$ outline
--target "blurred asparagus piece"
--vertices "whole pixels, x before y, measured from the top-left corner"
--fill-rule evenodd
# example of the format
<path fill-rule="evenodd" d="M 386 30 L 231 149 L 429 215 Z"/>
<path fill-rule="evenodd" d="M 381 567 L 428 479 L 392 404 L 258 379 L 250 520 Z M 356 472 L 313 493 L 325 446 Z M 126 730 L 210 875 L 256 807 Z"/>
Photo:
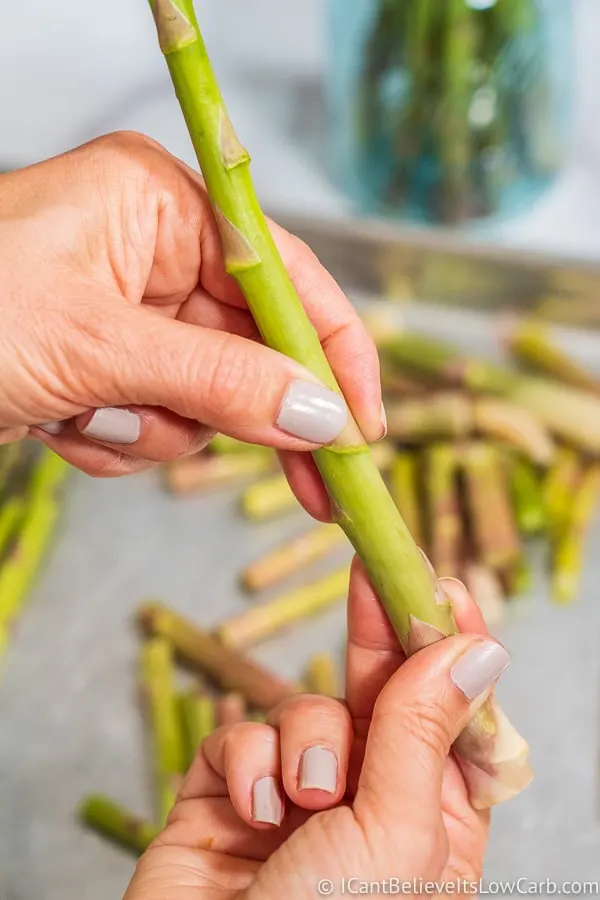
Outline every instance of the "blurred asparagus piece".
<path fill-rule="evenodd" d="M 529 462 L 521 458 L 512 459 L 509 469 L 509 477 L 512 499 L 517 523 L 521 533 L 527 536 L 534 536 L 543 532 L 546 524 L 546 518 L 541 480 L 534 468 Z"/>
<path fill-rule="evenodd" d="M 258 592 L 274 585 L 319 559 L 346 542 L 345 536 L 341 530 L 333 525 L 325 524 L 316 527 L 288 543 L 278 547 L 267 555 L 253 563 L 242 572 L 241 581 L 247 591 Z"/>
<path fill-rule="evenodd" d="M 182 731 L 175 688 L 172 649 L 168 641 L 161 637 L 154 637 L 146 641 L 142 647 L 140 661 L 140 685 L 147 712 L 150 730 L 157 795 L 157 823 L 163 827 L 174 804 L 181 782 L 181 776 L 185 769 L 185 756 Z"/>
<path fill-rule="evenodd" d="M 509 349 L 515 359 L 533 370 L 600 397 L 600 381 L 576 362 L 553 341 L 549 328 L 540 322 L 525 321 L 517 324 L 510 330 L 507 339 Z"/>
<path fill-rule="evenodd" d="M 455 577 L 459 574 L 463 544 L 463 526 L 458 492 L 457 471 L 457 451 L 452 445 L 439 443 L 431 446 L 425 454 L 425 476 L 430 534 L 429 547 L 429 556 L 438 577 Z"/>
<path fill-rule="evenodd" d="M 242 614 L 222 623 L 218 628 L 216 633 L 225 646 L 239 649 L 248 647 L 270 637 L 282 629 L 322 610 L 334 602 L 344 599 L 347 595 L 349 582 L 349 570 L 346 566 L 310 584 L 299 588 L 271 601 L 252 607 Z"/>
<path fill-rule="evenodd" d="M 497 572 L 505 572 L 516 566 L 522 555 L 522 550 L 511 505 L 506 474 L 500 458 L 493 446 L 479 442 L 473 442 L 460 454 L 466 483 L 467 501 L 478 559 L 486 566 Z"/>
<path fill-rule="evenodd" d="M 288 683 L 237 651 L 224 646 L 219 640 L 160 603 L 149 602 L 142 605 L 137 614 L 141 626 L 149 634 L 163 637 L 171 643 L 180 658 L 214 680 L 226 691 L 243 693 L 250 706 L 268 710 L 298 691 L 300 687 Z"/>
<path fill-rule="evenodd" d="M 101 795 L 95 795 L 85 798 L 82 802 L 79 812 L 81 820 L 89 827 L 118 844 L 138 855 L 143 854 L 151 843 L 159 836 L 160 829 L 134 815 L 117 803 Z"/>
<path fill-rule="evenodd" d="M 185 770 L 189 769 L 203 740 L 215 731 L 216 725 L 215 704 L 213 699 L 196 686 L 183 692 L 179 696 L 179 708 L 182 724 L 184 742 Z"/>
<path fill-rule="evenodd" d="M 274 452 L 271 448 L 259 445 L 246 443 L 222 434 L 217 434 L 210 443 L 209 448 L 212 452 L 221 455 L 244 455 L 248 454 L 274 457 Z"/>
<path fill-rule="evenodd" d="M 600 491 L 600 464 L 594 463 L 584 471 L 576 492 L 570 499 L 569 510 L 563 529 L 559 534 L 554 553 L 552 571 L 552 590 L 555 601 L 564 604 L 572 602 L 577 595 L 582 573 L 583 557 L 588 531 L 597 508 Z"/>
<path fill-rule="evenodd" d="M 548 472 L 544 488 L 545 510 L 548 531 L 551 541 L 556 541 L 564 529 L 568 519 L 570 507 L 581 479 L 583 467 L 580 456 L 574 451 L 569 448 L 560 448 L 557 454 L 555 462 Z"/>
<path fill-rule="evenodd" d="M 230 484 L 248 477 L 261 475 L 274 469 L 277 464 L 275 455 L 258 452 L 249 451 L 245 453 L 212 456 L 204 453 L 176 461 L 167 465 L 164 469 L 164 482 L 169 491 L 178 494 L 186 494 Z"/>
<path fill-rule="evenodd" d="M 0 508 L 0 560 L 14 535 L 26 509 L 23 497 L 15 496 L 6 501 L 4 505 Z"/>
<path fill-rule="evenodd" d="M 415 454 L 405 451 L 400 451 L 396 456 L 390 472 L 390 488 L 391 494 L 413 538 L 418 546 L 423 546 L 425 541 L 419 497 L 418 459 Z"/>
<path fill-rule="evenodd" d="M 306 674 L 306 683 L 308 691 L 313 693 L 336 698 L 340 693 L 338 683 L 337 672 L 335 662 L 331 655 L 326 653 L 321 653 L 313 656 L 309 661 Z"/>

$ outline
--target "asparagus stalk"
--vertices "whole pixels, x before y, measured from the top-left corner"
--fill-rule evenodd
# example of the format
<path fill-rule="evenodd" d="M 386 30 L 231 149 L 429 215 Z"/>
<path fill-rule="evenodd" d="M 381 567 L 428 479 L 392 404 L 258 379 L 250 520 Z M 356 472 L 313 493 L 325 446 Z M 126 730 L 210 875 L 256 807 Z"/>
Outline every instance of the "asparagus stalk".
<path fill-rule="evenodd" d="M 418 546 L 424 546 L 425 540 L 419 498 L 419 487 L 418 460 L 415 455 L 405 451 L 400 451 L 397 455 L 392 466 L 390 474 L 390 486 L 391 494 L 404 520 L 411 535 Z"/>
<path fill-rule="evenodd" d="M 508 336 L 508 347 L 515 359 L 537 372 L 551 377 L 566 384 L 587 391 L 600 397 L 600 381 L 563 351 L 552 339 L 548 328 L 540 322 L 522 322 L 514 327 Z"/>
<path fill-rule="evenodd" d="M 140 607 L 138 615 L 141 626 L 149 634 L 162 637 L 170 642 L 178 655 L 189 664 L 209 676 L 225 690 L 242 693 L 251 706 L 268 710 L 299 691 L 299 687 L 285 682 L 244 655 L 222 645 L 218 639 L 202 630 L 173 611 L 158 603 L 148 602 Z"/>
<path fill-rule="evenodd" d="M 184 740 L 184 750 L 186 761 L 185 769 L 189 769 L 203 740 L 215 731 L 216 725 L 215 705 L 212 698 L 196 688 L 192 688 L 179 695 L 179 704 Z"/>
<path fill-rule="evenodd" d="M 545 509 L 548 531 L 552 542 L 556 541 L 564 529 L 569 516 L 569 512 L 573 497 L 576 493 L 582 477 L 583 465 L 581 459 L 577 453 L 569 448 L 560 448 L 557 454 L 555 462 L 548 472 L 544 491 Z"/>
<path fill-rule="evenodd" d="M 515 404 L 489 397 L 475 399 L 473 406 L 474 428 L 483 435 L 492 439 L 502 441 L 519 450 L 535 463 L 547 466 L 552 460 L 555 450 L 554 443 L 545 426 L 540 423 L 534 413 Z"/>
<path fill-rule="evenodd" d="M 517 458 L 511 461 L 509 476 L 512 500 L 517 524 L 521 533 L 527 536 L 539 535 L 545 529 L 546 521 L 541 481 L 534 467 L 527 461 L 521 458 Z"/>
<path fill-rule="evenodd" d="M 220 92 L 199 29 L 191 0 L 151 0 L 159 39 L 206 184 L 221 237 L 226 271 L 237 280 L 266 345 L 300 362 L 333 391 L 339 388 L 318 338 L 280 256 L 256 196 L 249 169 L 250 157 L 235 133 Z M 388 491 L 354 420 L 350 416 L 345 430 L 333 444 L 314 452 L 315 461 L 330 495 L 335 516 L 363 562 L 403 646 L 409 653 L 456 631 L 450 603 L 439 604 L 430 571 L 408 531 Z M 529 783 L 532 777 L 527 758 L 529 749 L 491 699 L 468 724 L 465 736 L 456 746 L 474 806 L 487 807 L 515 795 Z"/>
<path fill-rule="evenodd" d="M 259 454 L 257 455 L 274 456 L 273 452 L 271 448 L 259 445 L 246 443 L 222 434 L 217 434 L 212 440 L 209 446 L 211 451 L 220 455 Z"/>
<path fill-rule="evenodd" d="M 276 465 L 276 459 L 274 455 L 249 451 L 245 454 L 217 455 L 213 456 L 203 455 L 194 456 L 171 463 L 164 467 L 164 482 L 169 491 L 178 494 L 187 494 L 202 490 L 211 489 L 234 483 L 239 480 L 253 476 L 258 476 L 273 470 Z"/>
<path fill-rule="evenodd" d="M 574 388 L 541 378 L 523 375 L 482 359 L 465 357 L 448 344 L 422 335 L 397 332 L 386 337 L 379 335 L 381 355 L 402 370 L 420 373 L 434 380 L 465 388 L 476 393 L 493 393 L 523 407 L 541 422 L 550 433 L 585 452 L 600 456 L 600 400 Z"/>
<path fill-rule="evenodd" d="M 457 480 L 457 458 L 455 449 L 452 445 L 436 444 L 427 451 L 425 467 L 426 471 L 426 483 L 430 532 L 429 552 L 431 561 L 439 577 L 456 577 L 459 572 L 461 552 L 463 547 L 463 530 Z"/>
<path fill-rule="evenodd" d="M 510 501 L 507 481 L 503 467 L 496 451 L 491 445 L 475 442 L 470 445 L 461 456 L 465 476 L 467 500 L 475 543 L 479 560 L 486 566 L 500 573 L 505 572 L 515 566 L 522 556 L 522 550 Z"/>
<path fill-rule="evenodd" d="M 228 726 L 233 725 L 247 721 L 248 717 L 247 705 L 244 697 L 238 693 L 232 693 L 220 698 L 217 704 L 217 719 L 219 726 Z"/>
<path fill-rule="evenodd" d="M 181 775 L 185 770 L 185 755 L 177 699 L 175 691 L 172 647 L 163 637 L 156 637 L 148 640 L 142 647 L 140 663 L 140 684 L 147 709 L 152 738 L 153 756 L 156 780 L 158 825 L 164 826 L 170 812 L 174 805 L 181 782 Z"/>
<path fill-rule="evenodd" d="M 289 576 L 327 555 L 331 551 L 342 545 L 345 539 L 343 532 L 333 525 L 325 524 L 316 527 L 291 542 L 281 546 L 249 566 L 242 572 L 241 579 L 245 590 L 255 593 L 279 583 Z"/>
<path fill-rule="evenodd" d="M 472 403 L 468 397 L 458 392 L 433 393 L 427 397 L 408 399 L 398 404 L 387 404 L 388 435 L 403 443 L 419 443 L 432 439 L 456 437 L 464 437 L 472 431 L 473 425 Z"/>
<path fill-rule="evenodd" d="M 0 559 L 14 536 L 25 511 L 25 504 L 22 497 L 12 497 L 0 508 Z"/>
<path fill-rule="evenodd" d="M 0 492 L 4 488 L 9 480 L 12 473 L 19 460 L 21 453 L 20 443 L 14 442 L 0 447 Z"/>
<path fill-rule="evenodd" d="M 314 655 L 309 661 L 306 674 L 306 682 L 308 690 L 313 693 L 336 698 L 339 694 L 339 690 L 337 672 L 335 662 L 330 654 L 323 653 Z"/>
<path fill-rule="evenodd" d="M 224 645 L 238 649 L 244 649 L 270 637 L 280 630 L 320 611 L 347 595 L 349 580 L 349 570 L 346 566 L 313 583 L 299 588 L 269 602 L 254 606 L 243 613 L 221 624 L 217 630 L 218 637 Z"/>
<path fill-rule="evenodd" d="M 577 490 L 571 498 L 568 518 L 564 529 L 557 542 L 553 561 L 552 590 L 555 601 L 562 604 L 570 603 L 576 598 L 579 587 L 583 565 L 583 554 L 587 536 L 595 511 L 596 513 L 600 491 L 600 464 L 592 464 L 584 472 Z"/>
<path fill-rule="evenodd" d="M 138 855 L 143 854 L 151 843 L 158 837 L 160 830 L 152 824 L 139 818 L 110 799 L 100 795 L 94 795 L 84 799 L 80 807 L 80 818 L 89 827 L 118 844 Z"/>
<path fill-rule="evenodd" d="M 240 502 L 243 515 L 249 520 L 255 522 L 261 522 L 282 515 L 299 508 L 299 504 L 286 479 L 283 474 L 277 474 L 251 485 L 243 491 Z"/>

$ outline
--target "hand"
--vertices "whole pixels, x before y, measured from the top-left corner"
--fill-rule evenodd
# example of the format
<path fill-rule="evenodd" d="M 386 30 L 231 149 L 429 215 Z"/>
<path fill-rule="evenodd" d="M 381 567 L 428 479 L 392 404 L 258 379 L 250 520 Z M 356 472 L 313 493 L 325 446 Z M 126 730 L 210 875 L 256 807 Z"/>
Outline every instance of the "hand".
<path fill-rule="evenodd" d="M 0 259 L 3 283 L 0 298 L 0 444 L 32 433 L 69 462 L 91 475 L 110 476 L 128 473 L 202 449 L 216 431 L 281 450 L 292 485 L 316 517 L 328 517 L 328 505 L 309 454 L 296 454 L 333 441 L 348 417 L 345 403 L 295 362 L 263 346 L 239 288 L 225 272 L 214 217 L 200 177 L 153 142 L 139 135 L 124 133 L 103 138 L 47 162 L 0 177 Z M 273 224 L 272 232 L 352 410 L 369 443 L 384 433 L 377 353 L 352 306 L 306 245 Z M 46 431 L 34 426 L 50 423 Z"/>
<path fill-rule="evenodd" d="M 313 900 L 320 895 L 342 897 L 342 879 L 346 879 L 346 895 L 358 892 L 359 882 L 376 882 L 393 877 L 438 882 L 479 881 L 488 834 L 489 814 L 472 809 L 459 768 L 448 754 L 467 717 L 483 701 L 509 661 L 507 651 L 489 639 L 480 613 L 459 581 L 441 578 L 440 584 L 451 599 L 459 626 L 466 633 L 443 640 L 406 661 L 361 565 L 355 559 L 351 581 L 348 618 L 348 646 L 345 702 L 310 696 L 296 696 L 272 712 L 269 725 L 248 723 L 219 729 L 201 745 L 165 830 L 142 858 L 124 900 L 281 900 Z"/>

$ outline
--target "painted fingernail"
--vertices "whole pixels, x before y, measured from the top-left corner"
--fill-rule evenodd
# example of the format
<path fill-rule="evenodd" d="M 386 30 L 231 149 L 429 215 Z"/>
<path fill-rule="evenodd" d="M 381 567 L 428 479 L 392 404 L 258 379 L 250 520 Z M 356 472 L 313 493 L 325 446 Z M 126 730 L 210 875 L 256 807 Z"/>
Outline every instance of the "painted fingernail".
<path fill-rule="evenodd" d="M 448 601 L 440 584 L 435 570 L 429 558 L 423 550 L 419 546 L 419 550 L 430 573 L 434 587 L 436 601 L 438 605 L 448 605 Z"/>
<path fill-rule="evenodd" d="M 81 433 L 86 437 L 108 442 L 124 444 L 133 444 L 139 439 L 141 428 L 141 421 L 139 416 L 125 409 L 115 408 L 104 408 L 96 411 Z"/>
<path fill-rule="evenodd" d="M 278 782 L 273 776 L 267 776 L 256 782 L 253 787 L 253 810 L 252 815 L 255 822 L 275 825 L 279 826 L 283 818 L 283 803 Z"/>
<path fill-rule="evenodd" d="M 384 404 L 382 401 L 381 408 L 381 412 L 382 434 L 380 439 L 384 439 L 387 435 L 388 431 L 388 427 L 387 416 Z"/>
<path fill-rule="evenodd" d="M 322 386 L 305 382 L 297 381 L 291 383 L 284 398 L 277 422 L 278 427 L 289 434 L 306 441 L 317 444 L 327 444 L 334 440 L 343 431 L 348 418 L 348 410 L 344 399 L 338 394 Z"/>
<path fill-rule="evenodd" d="M 60 422 L 55 422 L 40 424 L 36 426 L 38 428 L 48 434 L 53 435 L 57 435 L 62 431 L 64 427 L 64 423 L 59 421 Z"/>
<path fill-rule="evenodd" d="M 321 746 L 314 746 L 304 751 L 301 758 L 299 774 L 299 790 L 313 789 L 324 791 L 331 794 L 335 794 L 337 783 L 337 773 L 338 765 L 336 755 L 330 750 Z"/>
<path fill-rule="evenodd" d="M 504 672 L 510 664 L 510 656 L 504 647 L 494 642 L 488 641 L 478 643 L 466 652 L 454 665 L 451 670 L 451 679 L 456 686 L 465 696 L 470 701 L 474 700 L 490 687 Z"/>

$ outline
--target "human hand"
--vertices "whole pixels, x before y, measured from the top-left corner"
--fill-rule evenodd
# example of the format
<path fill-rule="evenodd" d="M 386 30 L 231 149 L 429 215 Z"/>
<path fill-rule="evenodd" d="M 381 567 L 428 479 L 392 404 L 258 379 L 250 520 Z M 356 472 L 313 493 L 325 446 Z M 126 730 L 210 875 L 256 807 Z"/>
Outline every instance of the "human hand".
<path fill-rule="evenodd" d="M 331 442 L 344 427 L 347 405 L 296 362 L 263 346 L 236 282 L 225 273 L 216 224 L 200 177 L 149 139 L 125 132 L 103 138 L 47 162 L 0 177 L 0 258 L 4 284 L 0 299 L 0 444 L 33 434 L 73 465 L 92 475 L 117 476 L 201 450 L 217 431 L 282 451 L 282 461 L 298 497 L 317 518 L 327 518 L 330 510 L 309 453 L 296 454 Z M 384 434 L 378 361 L 375 349 L 350 302 L 304 244 L 274 224 L 271 230 L 353 413 L 370 443 Z M 51 423 L 44 432 L 37 425 Z"/>
<path fill-rule="evenodd" d="M 479 881 L 488 834 L 489 813 L 472 809 L 460 770 L 449 752 L 468 716 L 479 706 L 508 664 L 508 653 L 488 637 L 481 614 L 459 581 L 441 578 L 440 585 L 451 599 L 459 628 L 465 632 L 428 647 L 406 660 L 361 565 L 354 560 L 348 610 L 348 645 L 345 702 L 299 694 L 273 711 L 267 724 L 247 723 L 219 729 L 201 745 L 165 829 L 139 863 L 124 900 L 256 900 L 292 900 L 357 893 L 361 882 L 378 882 L 395 877 L 408 882 L 417 879 L 433 882 Z"/>

